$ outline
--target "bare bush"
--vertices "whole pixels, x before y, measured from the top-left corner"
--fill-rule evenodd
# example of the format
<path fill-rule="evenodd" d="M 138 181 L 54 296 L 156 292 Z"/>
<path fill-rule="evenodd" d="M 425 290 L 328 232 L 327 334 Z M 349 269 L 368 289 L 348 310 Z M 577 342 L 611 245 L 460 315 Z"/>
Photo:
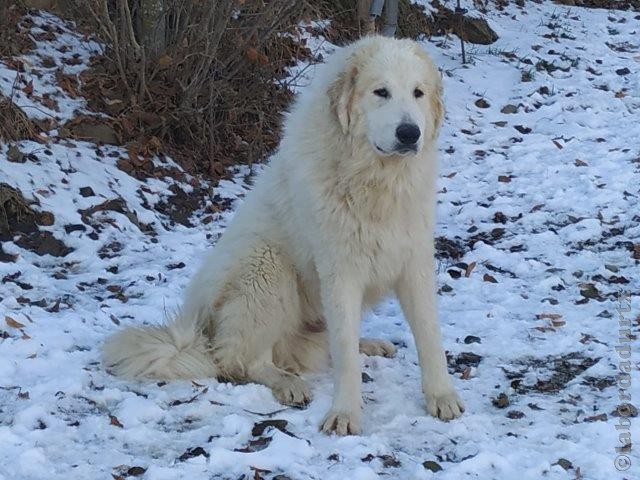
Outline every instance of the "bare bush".
<path fill-rule="evenodd" d="M 88 95 L 98 109 L 106 110 L 119 120 L 123 138 L 139 140 L 141 131 L 145 138 L 156 137 L 179 150 L 180 154 L 191 158 L 198 169 L 216 175 L 222 172 L 225 163 L 241 161 L 248 162 L 263 155 L 276 145 L 280 112 L 290 97 L 290 91 L 272 80 L 284 75 L 286 67 L 299 52 L 289 38 L 278 34 L 287 32 L 301 17 L 302 8 L 297 0 L 273 0 L 267 3 L 256 0 L 91 0 L 78 3 L 78 7 L 87 9 L 106 45 L 103 61 L 84 78 Z M 101 95 L 91 95 L 91 87 L 98 91 Z"/>
<path fill-rule="evenodd" d="M 139 143 L 137 151 L 147 151 L 149 145 L 173 148 L 183 165 L 217 177 L 225 171 L 225 166 L 241 162 L 248 163 L 263 158 L 277 146 L 280 129 L 280 115 L 293 97 L 286 80 L 287 67 L 312 54 L 296 35 L 296 27 L 302 20 L 331 19 L 335 26 L 324 33 L 336 44 L 360 37 L 365 2 L 350 0 L 153 0 L 74 0 L 79 11 L 84 10 L 93 21 L 106 46 L 103 59 L 83 76 L 83 93 L 96 110 L 111 113 L 120 138 Z M 401 8 L 414 8 L 409 0 L 402 0 Z"/>

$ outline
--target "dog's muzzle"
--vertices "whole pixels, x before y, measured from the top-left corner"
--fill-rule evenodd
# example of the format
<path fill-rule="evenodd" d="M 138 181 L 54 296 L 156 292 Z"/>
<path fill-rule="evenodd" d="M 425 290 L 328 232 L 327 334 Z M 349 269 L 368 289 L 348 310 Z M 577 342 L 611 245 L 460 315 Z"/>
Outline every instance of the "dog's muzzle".
<path fill-rule="evenodd" d="M 418 145 L 418 141 L 420 138 L 421 133 L 419 127 L 412 123 L 401 123 L 396 130 L 396 136 L 397 142 L 394 148 L 394 151 L 401 154 L 413 153 L 417 153 Z"/>

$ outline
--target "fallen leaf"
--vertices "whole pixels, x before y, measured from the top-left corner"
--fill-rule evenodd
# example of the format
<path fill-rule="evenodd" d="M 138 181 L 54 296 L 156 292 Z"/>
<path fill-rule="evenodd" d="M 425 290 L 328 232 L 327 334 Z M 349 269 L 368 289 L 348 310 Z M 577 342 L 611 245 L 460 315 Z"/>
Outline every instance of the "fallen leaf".
<path fill-rule="evenodd" d="M 486 273 L 483 276 L 483 280 L 486 282 L 494 283 L 498 283 L 498 281 L 492 276 Z"/>
<path fill-rule="evenodd" d="M 472 261 L 473 262 L 469 263 L 465 271 L 465 277 L 468 278 L 476 266 L 478 262 Z"/>
<path fill-rule="evenodd" d="M 258 52 L 257 51 L 254 47 L 247 48 L 246 55 L 249 60 L 254 62 L 258 60 L 259 56 Z"/>
<path fill-rule="evenodd" d="M 33 81 L 29 81 L 26 86 L 22 88 L 22 90 L 26 95 L 30 96 L 33 92 L 34 88 L 33 85 Z"/>
<path fill-rule="evenodd" d="M 159 58 L 158 61 L 158 65 L 162 68 L 166 68 L 172 65 L 173 64 L 173 60 L 170 56 L 165 54 L 165 55 Z"/>
<path fill-rule="evenodd" d="M 538 204 L 533 207 L 532 206 L 531 212 L 535 212 L 538 211 L 543 208 L 545 204 Z"/>
<path fill-rule="evenodd" d="M 504 393 L 500 393 L 497 398 L 492 399 L 492 404 L 497 408 L 501 408 L 499 409 L 505 408 L 510 404 L 509 399 L 509 397 Z"/>
<path fill-rule="evenodd" d="M 25 327 L 26 326 L 11 317 L 9 316 L 5 316 L 5 321 L 8 326 L 13 328 L 20 329 Z"/>
<path fill-rule="evenodd" d="M 118 419 L 118 418 L 112 415 L 109 415 L 110 420 L 110 424 L 117 427 L 121 428 L 125 428 L 124 427 Z"/>

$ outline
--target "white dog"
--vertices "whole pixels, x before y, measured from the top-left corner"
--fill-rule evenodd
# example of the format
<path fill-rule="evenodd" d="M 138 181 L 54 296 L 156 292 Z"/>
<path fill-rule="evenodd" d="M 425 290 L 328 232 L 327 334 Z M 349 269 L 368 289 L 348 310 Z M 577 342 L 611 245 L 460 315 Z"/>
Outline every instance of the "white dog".
<path fill-rule="evenodd" d="M 284 135 L 278 152 L 262 174 L 213 251 L 208 255 L 189 287 L 182 312 L 167 325 L 125 329 L 109 339 L 105 347 L 105 362 L 118 374 L 129 377 L 178 378 L 220 377 L 236 381 L 250 381 L 268 385 L 279 402 L 301 406 L 310 401 L 309 387 L 298 373 L 322 367 L 329 353 L 333 364 L 335 387 L 333 403 L 320 428 L 343 435 L 361 432 L 361 375 L 359 353 L 393 356 L 396 348 L 388 341 L 358 338 L 363 306 L 370 306 L 390 291 L 395 291 L 414 335 L 422 371 L 422 385 L 429 413 L 444 420 L 455 418 L 465 411 L 448 375 L 436 311 L 433 235 L 437 165 L 435 144 L 443 114 L 440 74 L 426 53 L 413 41 L 370 36 L 336 52 L 318 71 L 313 83 L 300 96 L 285 120 Z"/>

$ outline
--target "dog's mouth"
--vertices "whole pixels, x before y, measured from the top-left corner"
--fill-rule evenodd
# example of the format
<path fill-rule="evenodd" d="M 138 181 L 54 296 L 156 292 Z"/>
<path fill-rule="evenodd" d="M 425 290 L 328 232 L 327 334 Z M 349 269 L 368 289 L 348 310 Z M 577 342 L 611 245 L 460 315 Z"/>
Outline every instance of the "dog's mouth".
<path fill-rule="evenodd" d="M 418 151 L 417 143 L 416 145 L 395 145 L 392 151 L 386 150 L 382 148 L 379 145 L 375 144 L 374 145 L 377 151 L 384 156 L 400 155 L 403 156 L 407 155 L 416 154 Z"/>
<path fill-rule="evenodd" d="M 394 153 L 402 155 L 415 154 L 417 153 L 418 149 L 417 144 L 413 144 L 415 145 L 397 145 L 394 149 Z"/>

